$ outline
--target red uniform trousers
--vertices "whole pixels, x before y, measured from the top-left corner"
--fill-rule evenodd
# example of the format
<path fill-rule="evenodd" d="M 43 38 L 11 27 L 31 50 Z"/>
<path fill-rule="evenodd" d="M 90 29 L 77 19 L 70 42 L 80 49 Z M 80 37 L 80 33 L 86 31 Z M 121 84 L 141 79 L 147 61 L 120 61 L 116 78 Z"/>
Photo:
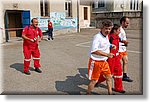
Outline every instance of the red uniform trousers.
<path fill-rule="evenodd" d="M 111 72 L 114 78 L 114 89 L 117 91 L 122 91 L 123 90 L 122 79 L 122 70 L 121 61 L 120 63 L 121 56 L 120 55 L 116 55 L 118 56 L 114 56 L 113 58 L 108 58 L 108 62 L 110 67 Z"/>
<path fill-rule="evenodd" d="M 123 90 L 122 79 L 122 70 L 121 61 L 120 63 L 121 56 L 119 55 L 117 56 L 112 57 L 114 58 L 108 58 L 108 60 L 106 61 L 108 61 L 111 72 L 111 73 L 114 77 L 114 90 L 118 91 L 122 91 Z M 98 83 L 100 83 L 106 80 L 104 76 L 102 74 L 99 78 Z"/>
<path fill-rule="evenodd" d="M 40 52 L 38 47 L 38 43 L 37 46 L 27 45 L 23 45 L 24 60 L 24 72 L 27 72 L 29 69 L 31 59 L 31 55 L 32 55 L 34 62 L 34 66 L 35 68 L 39 68 L 40 66 Z"/>

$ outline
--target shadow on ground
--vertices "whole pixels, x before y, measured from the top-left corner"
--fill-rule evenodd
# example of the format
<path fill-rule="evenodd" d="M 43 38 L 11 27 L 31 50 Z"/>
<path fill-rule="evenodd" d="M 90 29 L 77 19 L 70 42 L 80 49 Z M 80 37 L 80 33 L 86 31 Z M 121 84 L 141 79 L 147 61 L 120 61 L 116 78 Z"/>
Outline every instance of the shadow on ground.
<path fill-rule="evenodd" d="M 10 68 L 16 69 L 18 71 L 22 73 L 23 73 L 24 69 L 24 64 L 22 63 L 15 63 L 11 65 L 10 64 Z M 32 67 L 29 68 L 30 71 L 34 71 L 34 68 Z"/>
<path fill-rule="evenodd" d="M 78 68 L 78 74 L 77 74 L 74 76 L 65 76 L 68 78 L 64 81 L 57 81 L 55 82 L 55 86 L 57 90 L 57 91 L 62 92 L 65 94 L 74 95 L 85 95 L 87 90 L 87 89 L 82 88 L 83 85 L 85 88 L 85 84 L 87 87 L 89 83 L 89 80 L 87 76 L 88 76 L 88 72 L 87 68 Z M 102 84 L 98 84 L 100 85 L 97 87 L 101 87 L 106 88 L 106 86 Z M 98 93 L 94 92 L 91 93 L 94 95 L 99 95 Z"/>

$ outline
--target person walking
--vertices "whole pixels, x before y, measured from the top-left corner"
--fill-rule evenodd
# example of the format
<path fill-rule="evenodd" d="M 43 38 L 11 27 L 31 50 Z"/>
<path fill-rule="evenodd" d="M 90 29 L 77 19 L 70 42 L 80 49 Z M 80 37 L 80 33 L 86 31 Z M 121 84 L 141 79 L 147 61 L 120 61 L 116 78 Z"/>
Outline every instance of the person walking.
<path fill-rule="evenodd" d="M 95 85 L 99 79 L 99 76 L 102 74 L 104 74 L 108 88 L 108 94 L 112 94 L 112 81 L 111 83 L 112 79 L 110 70 L 107 60 L 108 58 L 112 58 L 114 54 L 110 53 L 110 44 L 108 39 L 108 35 L 110 32 L 112 28 L 113 24 L 110 20 L 105 20 L 101 22 L 100 28 L 100 32 L 94 36 L 90 52 L 90 56 L 88 66 L 88 76 L 90 81 L 88 85 L 87 94 L 91 94 L 91 92 L 94 88 Z"/>
<path fill-rule="evenodd" d="M 53 25 L 51 21 L 49 19 L 48 21 L 48 39 L 49 41 L 51 37 L 52 41 L 54 39 L 53 36 Z"/>
<path fill-rule="evenodd" d="M 122 63 L 123 69 L 123 77 L 122 80 L 124 81 L 131 82 L 134 80 L 130 79 L 130 78 L 127 74 L 128 65 L 128 61 L 127 48 L 126 49 L 128 42 L 125 30 L 123 30 L 129 26 L 129 18 L 125 16 L 124 16 L 120 19 L 121 29 L 121 34 L 120 32 L 119 36 L 121 40 L 121 42 L 119 44 L 119 53 L 121 56 Z"/>
<path fill-rule="evenodd" d="M 113 53 L 114 55 L 114 57 L 112 58 L 108 58 L 108 62 L 110 67 L 111 73 L 113 77 L 114 81 L 114 91 L 121 93 L 125 93 L 124 88 L 123 90 L 122 77 L 122 66 L 120 60 L 121 60 L 121 56 L 119 54 L 119 44 L 120 40 L 119 36 L 120 32 L 120 25 L 114 24 L 113 28 L 112 29 L 112 30 L 108 36 L 109 36 L 109 42 L 117 47 L 115 48 L 117 49 L 110 49 L 110 53 Z"/>
<path fill-rule="evenodd" d="M 42 71 L 40 69 L 41 65 L 40 64 L 40 51 L 38 47 L 38 43 L 42 40 L 43 36 L 41 29 L 38 26 L 38 20 L 37 18 L 33 18 L 31 21 L 32 24 L 30 26 L 26 26 L 23 30 L 22 35 L 23 41 L 23 45 L 24 61 L 24 72 L 26 75 L 30 75 L 31 74 L 29 70 L 30 63 L 31 59 L 31 55 L 33 57 L 35 70 L 36 72 L 41 73 Z"/>

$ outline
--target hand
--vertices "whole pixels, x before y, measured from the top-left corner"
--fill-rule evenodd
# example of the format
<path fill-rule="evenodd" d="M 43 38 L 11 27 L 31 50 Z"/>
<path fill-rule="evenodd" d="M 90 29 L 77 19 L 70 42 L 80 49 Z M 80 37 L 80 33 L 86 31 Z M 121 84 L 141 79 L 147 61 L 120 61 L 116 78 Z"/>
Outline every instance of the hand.
<path fill-rule="evenodd" d="M 128 41 L 126 40 L 122 40 L 122 44 L 123 42 L 126 46 L 128 43 Z"/>
<path fill-rule="evenodd" d="M 28 39 L 32 42 L 34 42 L 34 40 L 32 39 Z"/>
<path fill-rule="evenodd" d="M 39 37 L 38 42 L 41 42 L 41 38 L 40 39 Z"/>
<path fill-rule="evenodd" d="M 111 58 L 115 55 L 112 53 L 111 53 L 107 54 L 108 59 L 109 58 Z"/>
<path fill-rule="evenodd" d="M 112 45 L 112 49 L 114 49 L 115 51 L 116 47 L 115 45 L 114 45 Z"/>

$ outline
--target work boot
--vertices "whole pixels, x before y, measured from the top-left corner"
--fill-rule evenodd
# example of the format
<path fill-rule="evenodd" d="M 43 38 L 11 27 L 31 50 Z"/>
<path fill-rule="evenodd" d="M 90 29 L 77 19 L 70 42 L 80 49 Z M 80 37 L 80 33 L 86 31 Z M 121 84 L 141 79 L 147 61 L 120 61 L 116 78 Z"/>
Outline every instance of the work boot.
<path fill-rule="evenodd" d="M 35 71 L 39 73 L 43 73 L 42 72 L 39 68 L 35 68 Z"/>
<path fill-rule="evenodd" d="M 30 75 L 31 74 L 30 71 L 24 72 L 26 75 Z"/>
<path fill-rule="evenodd" d="M 124 77 L 123 76 L 122 81 L 133 82 L 133 80 L 128 77 Z"/>
<path fill-rule="evenodd" d="M 95 87 L 98 87 L 99 85 L 98 81 L 95 85 Z"/>

